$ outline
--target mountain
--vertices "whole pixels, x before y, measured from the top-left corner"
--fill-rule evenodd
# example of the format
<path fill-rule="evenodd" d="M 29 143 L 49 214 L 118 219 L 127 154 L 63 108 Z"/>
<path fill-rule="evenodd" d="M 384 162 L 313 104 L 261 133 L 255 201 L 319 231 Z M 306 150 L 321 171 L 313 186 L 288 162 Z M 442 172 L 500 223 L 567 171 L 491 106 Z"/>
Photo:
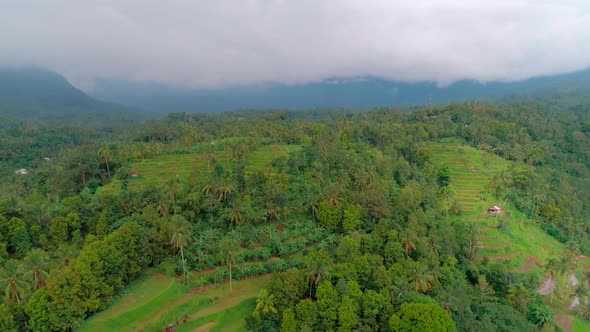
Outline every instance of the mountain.
<path fill-rule="evenodd" d="M 362 108 L 381 106 L 399 106 L 493 98 L 507 96 L 544 94 L 557 90 L 571 89 L 582 90 L 586 93 L 590 91 L 590 70 L 551 76 L 537 77 L 522 81 L 481 83 L 471 80 L 459 81 L 447 86 L 440 86 L 433 82 L 407 82 L 387 80 L 375 77 L 335 78 L 310 83 L 293 85 L 274 83 L 213 89 L 197 89 L 175 88 L 152 83 L 141 83 L 117 80 L 97 80 L 95 88 L 90 94 L 98 98 L 155 112 L 214 112 L 247 108 L 283 108 L 296 109 L 329 107 Z"/>
<path fill-rule="evenodd" d="M 146 116 L 139 111 L 111 103 L 101 101 L 89 96 L 69 83 L 64 77 L 55 72 L 33 67 L 28 68 L 0 68 L 0 118 L 12 120 L 24 120 L 97 123 L 107 124 L 111 123 L 135 121 Z"/>

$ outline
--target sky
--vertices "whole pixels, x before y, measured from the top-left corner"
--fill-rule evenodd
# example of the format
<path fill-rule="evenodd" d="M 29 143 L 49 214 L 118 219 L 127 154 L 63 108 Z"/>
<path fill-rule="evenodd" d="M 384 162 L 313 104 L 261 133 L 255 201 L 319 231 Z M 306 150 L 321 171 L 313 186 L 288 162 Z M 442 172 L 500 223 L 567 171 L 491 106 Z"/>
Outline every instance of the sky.
<path fill-rule="evenodd" d="M 0 66 L 39 66 L 57 71 L 82 88 L 91 89 L 95 78 L 119 79 L 188 87 L 218 87 L 266 82 L 301 83 L 335 77 L 377 76 L 388 79 L 411 81 L 430 80 L 445 84 L 461 79 L 474 79 L 484 82 L 494 80 L 515 80 L 590 68 L 590 0 L 302 0 L 101 0 L 0 0 Z"/>

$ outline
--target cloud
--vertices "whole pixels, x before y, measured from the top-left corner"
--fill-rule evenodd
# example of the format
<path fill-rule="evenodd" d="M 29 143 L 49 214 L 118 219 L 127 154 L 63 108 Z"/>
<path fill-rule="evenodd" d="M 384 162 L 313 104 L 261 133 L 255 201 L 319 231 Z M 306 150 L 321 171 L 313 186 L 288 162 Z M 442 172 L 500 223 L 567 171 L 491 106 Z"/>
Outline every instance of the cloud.
<path fill-rule="evenodd" d="M 323 0 L 229 0 L 201 1 L 173 0 L 161 1 L 151 0 L 135 1 L 115 0 L 93 1 L 58 0 L 48 1 L 21 0 L 5 1 L 0 12 L 0 65 L 38 65 L 59 71 L 75 82 L 88 85 L 96 78 L 115 78 L 142 81 L 152 81 L 181 86 L 218 86 L 275 81 L 294 83 L 318 80 L 328 77 L 370 75 L 402 80 L 435 80 L 442 84 L 465 78 L 481 80 L 511 80 L 575 70 L 590 66 L 590 3 L 586 0 L 471 0 L 420 0 Z"/>

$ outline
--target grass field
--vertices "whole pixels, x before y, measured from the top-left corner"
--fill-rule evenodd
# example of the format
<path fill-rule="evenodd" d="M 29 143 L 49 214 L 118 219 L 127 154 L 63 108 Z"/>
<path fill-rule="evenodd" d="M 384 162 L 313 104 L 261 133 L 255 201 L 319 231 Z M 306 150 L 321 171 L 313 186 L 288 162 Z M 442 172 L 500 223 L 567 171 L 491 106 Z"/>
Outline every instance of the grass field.
<path fill-rule="evenodd" d="M 491 262 L 504 266 L 507 270 L 526 273 L 535 277 L 540 282 L 545 272 L 543 266 L 550 258 L 559 256 L 564 251 L 564 245 L 545 233 L 531 220 L 508 202 L 497 201 L 489 191 L 489 186 L 494 176 L 511 167 L 510 162 L 496 156 L 469 146 L 465 146 L 455 141 L 449 141 L 425 146 L 431 153 L 431 160 L 437 164 L 445 164 L 449 166 L 451 181 L 450 187 L 463 208 L 463 212 L 458 218 L 463 222 L 476 223 L 480 228 L 480 247 L 477 253 L 478 258 L 487 259 Z M 574 311 L 564 310 L 567 301 L 555 301 L 552 305 L 555 312 L 559 317 L 558 323 L 570 322 L 563 327 L 570 327 L 565 331 L 590 331 L 590 324 L 582 319 Z M 496 216 L 489 216 L 486 209 L 495 204 L 502 204 L 506 213 Z M 579 280 L 583 280 L 583 273 L 586 268 L 590 269 L 590 259 L 582 259 L 580 263 L 576 274 Z M 501 220 L 506 224 L 506 228 L 502 229 L 497 228 Z M 521 165 L 517 167 L 527 167 Z"/>
<path fill-rule="evenodd" d="M 130 177 L 128 180 L 128 188 L 133 189 L 152 184 L 156 185 L 164 181 L 177 177 L 186 178 L 192 174 L 204 174 L 210 171 L 210 167 L 206 154 L 162 154 L 154 158 L 135 161 L 130 166 L 131 172 L 137 173 L 137 177 Z M 285 157 L 291 152 L 302 148 L 298 145 L 274 144 L 263 146 L 256 150 L 248 153 L 246 156 L 246 172 L 260 171 L 265 171 L 270 168 L 273 159 L 281 157 Z M 231 162 L 224 151 L 217 151 L 214 155 L 215 160 L 226 166 L 230 166 Z M 121 181 L 117 179 L 113 179 L 110 183 L 102 187 L 101 190 L 106 191 L 113 190 L 121 188 Z"/>
<path fill-rule="evenodd" d="M 244 328 L 244 318 L 250 314 L 260 289 L 265 287 L 269 281 L 269 275 L 240 281 L 234 281 L 231 294 L 227 284 L 205 286 L 196 288 L 187 292 L 177 279 L 159 274 L 153 274 L 143 278 L 128 288 L 125 295 L 116 300 L 108 309 L 93 316 L 87 320 L 80 326 L 79 331 L 158 331 L 179 319 L 180 325 L 173 331 L 197 331 L 201 326 L 203 331 L 238 331 Z M 189 317 L 186 324 L 182 324 L 182 318 L 185 314 Z"/>
<path fill-rule="evenodd" d="M 481 259 L 485 258 L 505 265 L 507 269 L 515 270 L 521 268 L 528 261 L 532 263 L 530 267 L 535 269 L 536 265 L 546 263 L 548 258 L 559 254 L 563 249 L 563 245 L 543 231 L 524 215 L 508 202 L 499 202 L 489 191 L 490 185 L 494 177 L 511 167 L 511 162 L 481 150 L 454 142 L 446 142 L 438 144 L 431 144 L 425 147 L 431 152 L 431 159 L 438 164 L 445 164 L 449 166 L 451 182 L 450 187 L 462 207 L 462 213 L 459 218 L 465 222 L 476 223 L 480 228 L 480 248 L 477 255 Z M 505 213 L 495 216 L 489 216 L 486 211 L 492 205 L 502 205 Z M 497 227 L 502 220 L 507 227 L 501 230 Z"/>

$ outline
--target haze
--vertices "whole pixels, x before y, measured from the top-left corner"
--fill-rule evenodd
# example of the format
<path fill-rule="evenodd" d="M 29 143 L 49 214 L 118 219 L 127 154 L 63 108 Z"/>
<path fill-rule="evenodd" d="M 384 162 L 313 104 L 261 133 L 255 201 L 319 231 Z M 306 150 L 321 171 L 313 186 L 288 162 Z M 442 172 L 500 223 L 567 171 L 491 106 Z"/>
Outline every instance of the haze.
<path fill-rule="evenodd" d="M 288 1 L 258 0 L 172 1 L 37 1 L 4 1 L 0 15 L 0 66 L 36 65 L 56 70 L 82 88 L 91 89 L 96 78 L 150 81 L 176 86 L 211 87 L 267 82 L 300 83 L 332 77 L 349 77 L 368 75 L 406 81 L 433 80 L 443 84 L 460 79 L 493 80 L 514 80 L 582 69 L 590 65 L 590 1 L 528 1 L 524 0 L 490 1 L 312 1 L 308 0 Z"/>

